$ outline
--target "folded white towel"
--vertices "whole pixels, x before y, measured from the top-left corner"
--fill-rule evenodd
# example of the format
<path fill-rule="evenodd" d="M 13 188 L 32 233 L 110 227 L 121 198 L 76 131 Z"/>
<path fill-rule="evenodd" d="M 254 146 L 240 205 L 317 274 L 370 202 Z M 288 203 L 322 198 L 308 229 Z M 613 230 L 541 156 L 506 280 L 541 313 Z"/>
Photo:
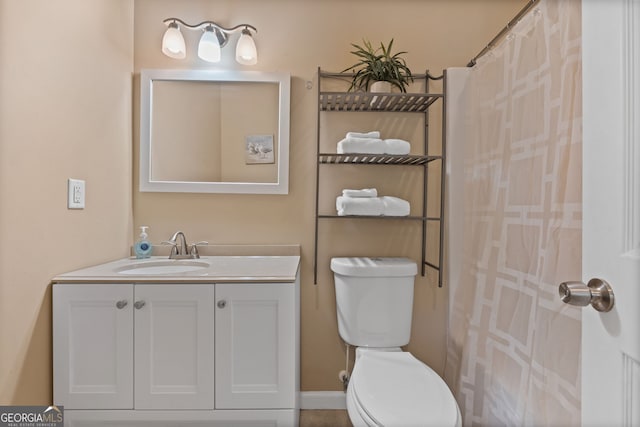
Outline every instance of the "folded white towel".
<path fill-rule="evenodd" d="M 350 197 L 338 196 L 336 200 L 336 208 L 339 216 L 354 215 L 363 215 L 380 216 L 383 214 L 384 206 L 382 198 L 376 197 L 354 198 Z"/>
<path fill-rule="evenodd" d="M 401 155 L 405 155 L 410 153 L 411 147 L 409 142 L 401 139 L 384 139 L 385 147 L 385 154 Z"/>
<path fill-rule="evenodd" d="M 396 197 L 388 196 L 381 197 L 383 205 L 383 215 L 388 216 L 408 216 L 410 213 L 410 203 L 407 201 Z"/>
<path fill-rule="evenodd" d="M 343 189 L 342 194 L 344 197 L 363 198 L 377 197 L 377 189 L 373 188 L 356 190 L 352 189 Z"/>
<path fill-rule="evenodd" d="M 386 145 L 382 139 L 376 138 L 346 138 L 337 143 L 337 153 L 340 154 L 354 153 L 371 154 L 384 154 Z"/>
<path fill-rule="evenodd" d="M 358 132 L 347 132 L 346 137 L 347 138 L 380 138 L 380 132 L 378 131 L 371 131 L 366 133 Z"/>

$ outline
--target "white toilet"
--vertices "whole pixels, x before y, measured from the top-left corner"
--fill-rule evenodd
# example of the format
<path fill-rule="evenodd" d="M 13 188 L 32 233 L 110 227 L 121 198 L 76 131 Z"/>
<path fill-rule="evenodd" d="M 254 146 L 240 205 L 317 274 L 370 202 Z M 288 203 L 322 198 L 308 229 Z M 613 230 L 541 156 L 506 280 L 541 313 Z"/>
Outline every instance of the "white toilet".
<path fill-rule="evenodd" d="M 330 267 L 334 273 L 339 333 L 343 340 L 351 345 L 357 346 L 355 365 L 351 374 L 347 391 L 347 407 L 350 419 L 355 427 L 376 427 L 461 426 L 462 422 L 458 406 L 446 383 L 429 367 L 407 352 L 403 352 L 400 347 L 409 343 L 412 315 L 414 278 L 417 273 L 417 265 L 407 258 L 332 258 Z"/>

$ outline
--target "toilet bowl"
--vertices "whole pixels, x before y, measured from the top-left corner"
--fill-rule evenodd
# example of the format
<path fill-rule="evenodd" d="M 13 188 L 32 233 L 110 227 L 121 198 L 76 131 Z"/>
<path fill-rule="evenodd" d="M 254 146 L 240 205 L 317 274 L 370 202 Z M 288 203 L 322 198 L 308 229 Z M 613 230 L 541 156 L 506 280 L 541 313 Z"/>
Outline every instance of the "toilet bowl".
<path fill-rule="evenodd" d="M 456 400 L 446 384 L 439 375 L 408 352 L 404 352 L 399 348 L 409 342 L 412 314 L 414 278 L 417 273 L 417 265 L 407 258 L 332 258 L 330 267 L 334 273 L 339 334 L 346 343 L 356 346 L 356 362 L 350 377 L 347 392 L 347 408 L 350 419 L 355 427 L 419 427 L 424 426 L 453 427 L 462 426 L 462 420 Z"/>
<path fill-rule="evenodd" d="M 347 393 L 347 411 L 354 427 L 420 427 L 424 426 L 445 427 L 462 426 L 461 417 L 457 404 L 446 383 L 429 367 L 417 359 L 410 352 L 390 351 L 369 350 L 358 355 L 356 363 L 350 378 Z"/>

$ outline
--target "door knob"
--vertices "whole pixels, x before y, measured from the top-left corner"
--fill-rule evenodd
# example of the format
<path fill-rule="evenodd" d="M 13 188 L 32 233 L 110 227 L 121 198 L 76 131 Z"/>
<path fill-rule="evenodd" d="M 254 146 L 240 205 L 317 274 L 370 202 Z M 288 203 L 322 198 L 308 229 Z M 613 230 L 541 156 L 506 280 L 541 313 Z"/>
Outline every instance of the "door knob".
<path fill-rule="evenodd" d="M 137 309 L 140 309 L 146 305 L 144 304 L 146 304 L 144 300 L 139 300 L 134 303 L 134 307 Z"/>
<path fill-rule="evenodd" d="M 128 303 L 127 300 L 120 300 L 116 302 L 116 306 L 118 309 L 122 309 L 127 306 Z"/>
<path fill-rule="evenodd" d="M 221 300 L 217 302 L 217 306 L 222 309 L 226 307 L 226 300 Z"/>
<path fill-rule="evenodd" d="M 604 279 L 593 278 L 585 285 L 583 282 L 575 281 L 562 282 L 559 286 L 559 294 L 562 301 L 568 304 L 579 306 L 586 306 L 591 304 L 594 309 L 601 312 L 608 312 L 614 307 L 614 294 L 610 285 Z"/>

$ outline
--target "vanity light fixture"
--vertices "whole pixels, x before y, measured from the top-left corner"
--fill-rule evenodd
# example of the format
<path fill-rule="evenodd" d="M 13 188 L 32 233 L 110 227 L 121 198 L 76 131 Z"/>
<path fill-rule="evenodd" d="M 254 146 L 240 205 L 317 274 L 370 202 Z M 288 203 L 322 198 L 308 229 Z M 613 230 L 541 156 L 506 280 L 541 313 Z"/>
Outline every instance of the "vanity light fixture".
<path fill-rule="evenodd" d="M 181 59 L 185 58 L 186 54 L 185 42 L 182 34 L 176 22 L 175 21 L 169 23 L 168 27 L 163 37 L 162 46 L 162 52 L 169 57 L 176 59 Z"/>
<path fill-rule="evenodd" d="M 177 18 L 167 18 L 163 22 L 168 27 L 163 37 L 162 46 L 162 52 L 169 57 L 176 59 L 182 59 L 186 57 L 185 41 L 180 30 L 180 26 L 190 30 L 204 30 L 198 45 L 198 56 L 205 61 L 214 63 L 220 61 L 222 48 L 228 43 L 230 34 L 241 30 L 241 35 L 236 46 L 236 61 L 245 65 L 253 65 L 257 63 L 257 51 L 252 32 L 257 33 L 257 29 L 250 24 L 241 24 L 231 28 L 225 28 L 212 21 L 204 21 L 195 25 L 191 25 Z"/>
<path fill-rule="evenodd" d="M 242 32 L 237 44 L 236 49 L 236 61 L 241 64 L 250 65 L 255 65 L 257 62 L 257 50 L 253 39 L 249 30 L 245 28 Z"/>

